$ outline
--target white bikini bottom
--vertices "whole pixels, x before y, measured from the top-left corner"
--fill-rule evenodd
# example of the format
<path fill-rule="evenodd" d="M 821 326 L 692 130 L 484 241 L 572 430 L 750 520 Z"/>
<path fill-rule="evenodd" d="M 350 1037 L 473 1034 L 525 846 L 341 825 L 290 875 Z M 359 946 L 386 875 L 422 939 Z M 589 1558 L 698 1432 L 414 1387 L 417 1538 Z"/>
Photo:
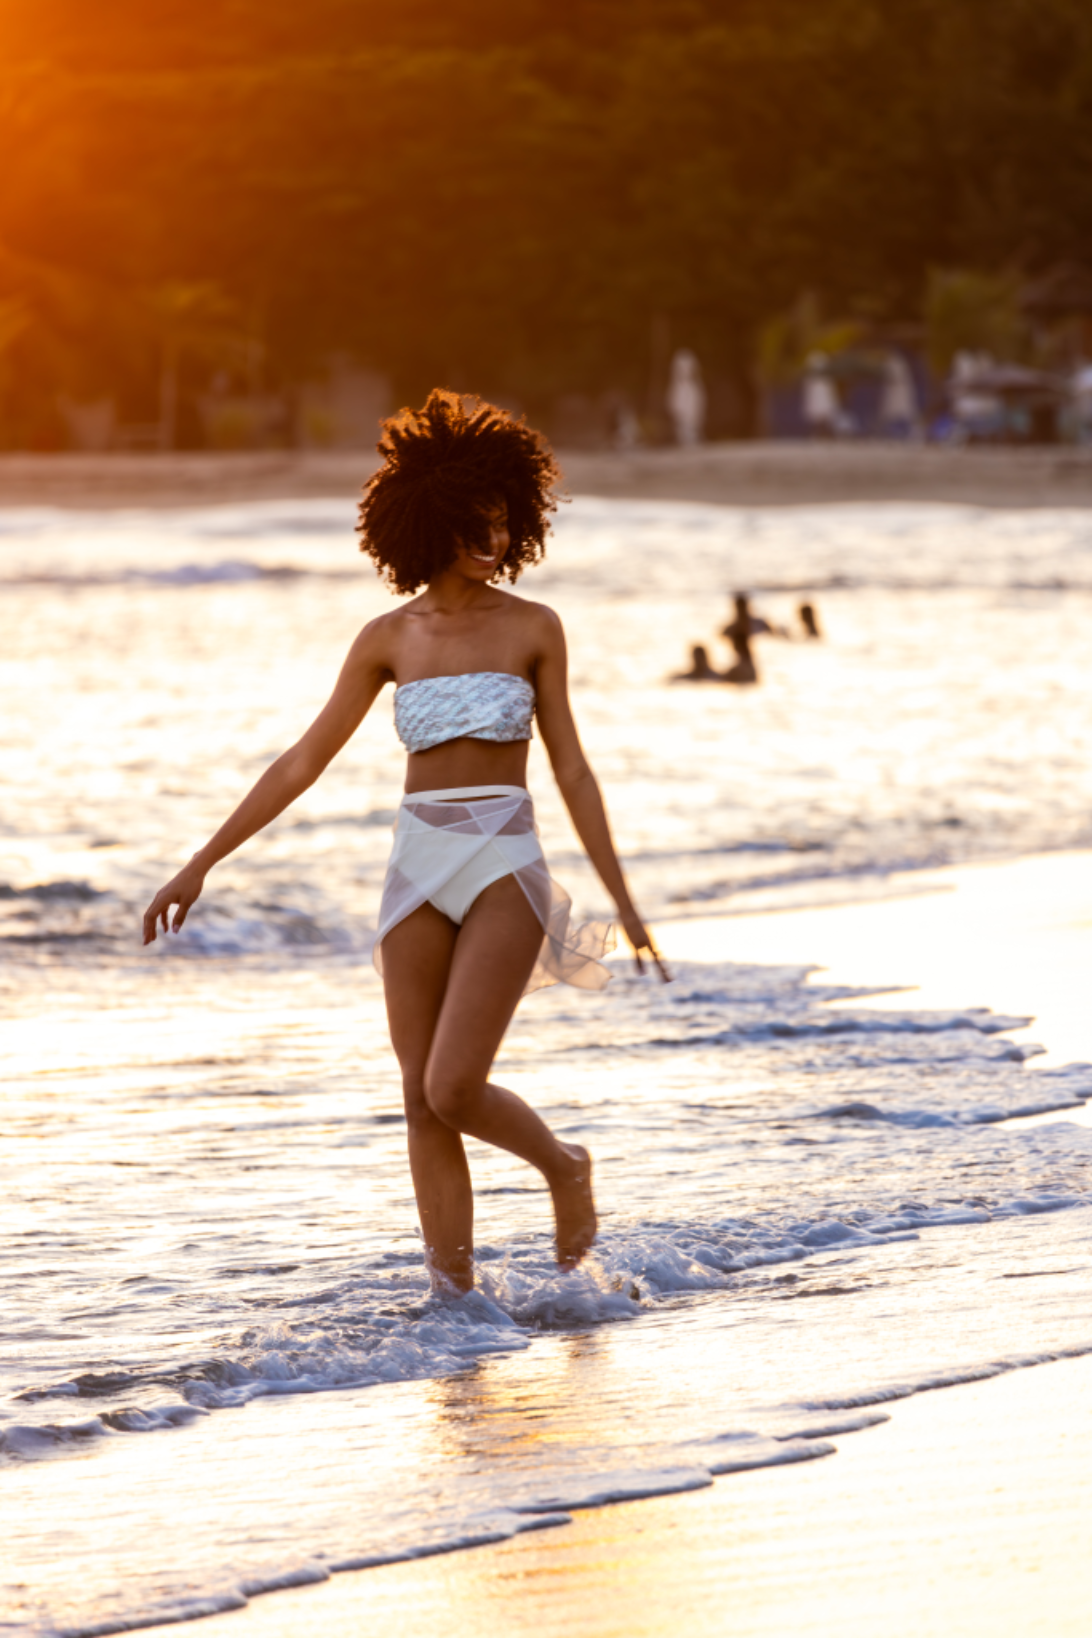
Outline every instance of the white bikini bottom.
<path fill-rule="evenodd" d="M 411 793 L 403 797 L 395 827 L 395 841 L 384 885 L 373 962 L 382 973 L 382 940 L 391 929 L 427 901 L 460 927 L 469 909 L 486 887 L 508 875 L 515 876 L 543 927 L 543 945 L 524 993 L 559 981 L 590 989 L 601 989 L 611 976 L 598 961 L 615 942 L 610 924 L 588 923 L 576 928 L 570 922 L 571 900 L 550 876 L 536 830 L 532 800 L 524 788 L 497 785 Z"/>

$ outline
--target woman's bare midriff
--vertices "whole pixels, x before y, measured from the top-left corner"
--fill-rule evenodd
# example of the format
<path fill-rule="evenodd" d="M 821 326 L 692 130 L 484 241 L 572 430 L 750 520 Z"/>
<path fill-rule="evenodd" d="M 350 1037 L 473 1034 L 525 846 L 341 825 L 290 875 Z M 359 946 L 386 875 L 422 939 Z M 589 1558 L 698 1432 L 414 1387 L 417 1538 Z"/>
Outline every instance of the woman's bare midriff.
<path fill-rule="evenodd" d="M 443 743 L 426 751 L 410 754 L 407 761 L 405 793 L 466 787 L 503 785 L 526 787 L 528 740 L 499 744 L 489 741 L 461 738 Z"/>

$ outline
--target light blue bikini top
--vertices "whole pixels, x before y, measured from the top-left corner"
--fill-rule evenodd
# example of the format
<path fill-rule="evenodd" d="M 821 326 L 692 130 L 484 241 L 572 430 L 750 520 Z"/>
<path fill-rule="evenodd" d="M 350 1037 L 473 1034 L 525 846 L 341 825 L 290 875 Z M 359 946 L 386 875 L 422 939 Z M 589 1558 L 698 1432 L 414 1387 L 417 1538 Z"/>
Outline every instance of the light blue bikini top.
<path fill-rule="evenodd" d="M 394 697 L 395 728 L 408 753 L 420 752 L 454 739 L 464 737 L 502 743 L 530 740 L 536 696 L 533 686 L 523 678 L 505 672 L 483 672 L 421 679 L 396 687 Z"/>

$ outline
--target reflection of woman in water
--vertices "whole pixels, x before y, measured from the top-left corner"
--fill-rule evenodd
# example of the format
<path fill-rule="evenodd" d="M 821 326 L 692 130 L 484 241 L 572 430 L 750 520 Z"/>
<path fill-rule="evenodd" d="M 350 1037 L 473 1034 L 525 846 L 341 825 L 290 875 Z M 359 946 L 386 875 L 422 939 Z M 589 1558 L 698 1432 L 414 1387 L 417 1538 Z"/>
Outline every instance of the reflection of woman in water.
<path fill-rule="evenodd" d="M 743 594 L 736 594 L 734 600 L 734 618 L 722 631 L 722 635 L 728 639 L 736 653 L 736 662 L 725 674 L 725 681 L 737 684 L 752 684 L 758 681 L 757 671 L 750 646 L 753 624 L 747 596 Z"/>
<path fill-rule="evenodd" d="M 564 801 L 638 959 L 646 951 L 667 978 L 624 882 L 598 787 L 580 746 L 567 695 L 565 638 L 554 612 L 496 588 L 542 556 L 557 467 L 540 435 L 488 404 L 468 413 L 458 395 L 436 391 L 420 412 L 404 411 L 384 424 L 383 466 L 368 484 L 361 510 L 362 544 L 399 594 L 422 593 L 369 623 L 353 643 L 332 696 L 305 734 L 268 769 L 217 833 L 154 898 L 144 918 L 144 943 L 171 924 L 177 933 L 202 890 L 207 872 L 285 810 L 315 780 L 355 731 L 388 681 L 395 684 L 395 725 L 410 756 L 381 907 L 375 961 L 383 976 L 391 1037 L 403 1074 L 410 1163 L 429 1267 L 441 1284 L 461 1292 L 473 1285 L 473 1198 L 463 1139 L 465 1133 L 507 1150 L 539 1169 L 552 1192 L 558 1264 L 573 1267 L 589 1249 L 596 1232 L 589 1154 L 578 1145 L 561 1142 L 521 1098 L 488 1080 L 489 1070 L 521 994 L 557 979 L 586 988 L 602 988 L 604 929 L 569 925 L 569 899 L 548 874 L 525 785 L 527 750 L 535 714 Z"/>

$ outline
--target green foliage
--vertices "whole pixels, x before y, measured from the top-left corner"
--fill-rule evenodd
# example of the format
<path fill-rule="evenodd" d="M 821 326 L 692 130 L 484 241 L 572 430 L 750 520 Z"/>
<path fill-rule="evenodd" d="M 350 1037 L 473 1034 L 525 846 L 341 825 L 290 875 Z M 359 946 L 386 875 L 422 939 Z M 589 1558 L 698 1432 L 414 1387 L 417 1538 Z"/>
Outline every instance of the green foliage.
<path fill-rule="evenodd" d="M 830 357 L 847 353 L 858 345 L 863 335 L 863 325 L 853 320 L 824 320 L 814 292 L 804 292 L 787 312 L 776 315 L 761 327 L 758 338 L 758 367 L 761 380 L 766 384 L 773 385 L 797 380 L 810 354 L 820 352 Z"/>
<path fill-rule="evenodd" d="M 1011 275 L 995 275 L 933 269 L 928 276 L 925 305 L 928 356 L 932 368 L 940 377 L 947 376 L 956 352 L 963 350 L 990 354 L 997 360 L 1014 360 L 1019 357 L 1022 343 L 1022 328 L 1018 305 L 1018 281 Z"/>
<path fill-rule="evenodd" d="M 84 400 L 110 387 L 133 419 L 155 416 L 166 347 L 176 335 L 183 398 L 224 367 L 261 392 L 307 378 L 335 350 L 389 373 L 401 398 L 416 400 L 437 380 L 506 397 L 541 415 L 559 394 L 621 389 L 643 404 L 654 334 L 697 349 L 710 376 L 746 378 L 761 334 L 765 369 L 779 371 L 806 346 L 797 319 L 769 328 L 804 289 L 820 292 L 824 311 L 916 318 L 931 268 L 1037 268 L 1084 256 L 1092 226 L 1092 10 L 1085 0 L 565 0 L 308 0 L 306 7 L 279 0 L 0 0 L 0 301 L 28 304 L 34 318 L 8 346 L 0 439 L 19 439 L 62 390 Z M 156 319 L 154 291 L 216 292 L 202 318 Z M 954 312 L 955 288 L 932 280 L 928 302 Z"/>

